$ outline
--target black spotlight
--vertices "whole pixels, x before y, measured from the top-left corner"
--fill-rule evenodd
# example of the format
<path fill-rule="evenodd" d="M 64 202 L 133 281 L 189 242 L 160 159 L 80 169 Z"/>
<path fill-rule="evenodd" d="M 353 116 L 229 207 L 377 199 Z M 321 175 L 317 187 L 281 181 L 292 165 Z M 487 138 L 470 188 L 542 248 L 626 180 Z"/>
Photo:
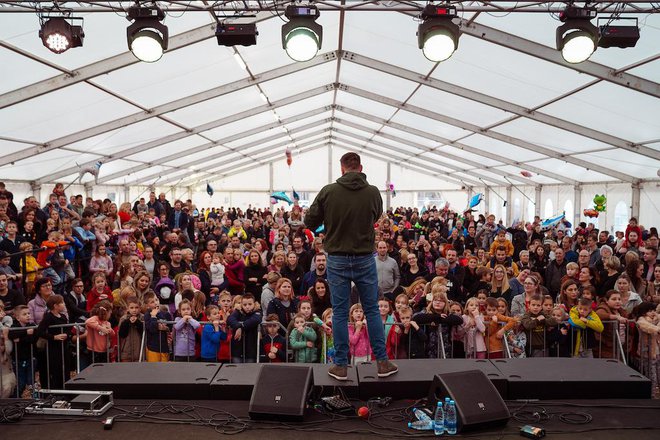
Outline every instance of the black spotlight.
<path fill-rule="evenodd" d="M 616 47 L 621 48 L 626 48 L 635 46 L 640 37 L 640 32 L 637 18 L 624 18 L 607 17 L 603 18 L 599 18 L 598 22 L 600 34 L 600 38 L 598 42 L 598 46 L 604 48 Z M 604 20 L 606 24 L 601 24 Z"/>
<path fill-rule="evenodd" d="M 282 26 L 282 44 L 289 57 L 295 61 L 303 62 L 312 59 L 318 52 L 322 45 L 322 26 L 315 21 L 320 15 L 318 8 L 312 5 L 303 6 L 289 5 L 285 11 L 285 16 L 290 20 Z"/>
<path fill-rule="evenodd" d="M 230 24 L 218 23 L 215 34 L 219 45 L 226 46 L 236 46 L 234 45 L 248 46 L 255 45 L 258 32 L 255 23 L 235 24 Z"/>
<path fill-rule="evenodd" d="M 587 7 L 583 8 L 579 8 L 574 6 L 568 6 L 560 15 L 560 19 L 564 24 L 558 27 L 556 31 L 556 42 L 557 50 L 561 51 L 563 59 L 571 64 L 580 63 L 586 61 L 597 48 L 599 35 L 598 28 L 589 21 L 596 17 L 596 9 Z"/>
<path fill-rule="evenodd" d="M 128 46 L 132 53 L 140 60 L 146 62 L 154 62 L 159 60 L 168 46 L 168 28 L 161 23 L 165 17 L 164 11 L 156 6 L 152 7 L 146 7 L 134 6 L 129 9 L 127 18 L 133 22 L 127 29 L 127 38 Z"/>
<path fill-rule="evenodd" d="M 83 18 L 48 17 L 44 17 L 39 34 L 44 46 L 53 52 L 59 54 L 64 52 L 70 48 L 83 46 L 84 32 L 82 26 Z M 72 24 L 79 21 L 80 25 Z"/>
<path fill-rule="evenodd" d="M 456 8 L 447 4 L 443 5 L 438 5 L 429 4 L 423 9 L 421 17 L 423 21 L 418 27 L 418 45 L 427 59 L 434 62 L 440 62 L 450 58 L 458 46 L 459 36 L 459 27 L 451 21 L 456 17 Z"/>

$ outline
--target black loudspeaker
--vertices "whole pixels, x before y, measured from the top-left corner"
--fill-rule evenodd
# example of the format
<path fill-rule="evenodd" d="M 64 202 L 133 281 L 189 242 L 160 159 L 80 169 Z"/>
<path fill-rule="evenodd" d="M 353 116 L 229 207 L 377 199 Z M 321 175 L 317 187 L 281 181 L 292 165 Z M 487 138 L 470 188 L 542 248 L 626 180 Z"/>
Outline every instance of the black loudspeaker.
<path fill-rule="evenodd" d="M 435 376 L 429 392 L 429 402 L 434 403 L 447 397 L 455 401 L 457 412 L 457 427 L 459 432 L 496 427 L 506 425 L 510 417 L 509 411 L 494 385 L 481 370 L 469 370 L 461 372 L 439 374 Z"/>
<path fill-rule="evenodd" d="M 307 366 L 280 366 L 272 364 L 264 364 L 261 368 L 254 386 L 249 406 L 249 416 L 253 419 L 264 419 L 282 421 L 303 421 L 307 398 L 313 384 L 313 369 Z"/>

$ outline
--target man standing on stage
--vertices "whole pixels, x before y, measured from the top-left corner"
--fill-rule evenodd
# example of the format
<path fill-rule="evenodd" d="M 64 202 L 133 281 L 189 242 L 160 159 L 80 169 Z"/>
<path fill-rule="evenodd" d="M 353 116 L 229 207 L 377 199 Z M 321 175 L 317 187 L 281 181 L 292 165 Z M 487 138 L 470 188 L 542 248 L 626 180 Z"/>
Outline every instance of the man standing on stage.
<path fill-rule="evenodd" d="M 399 371 L 397 366 L 389 361 L 386 352 L 383 327 L 378 308 L 378 281 L 376 263 L 373 255 L 375 238 L 374 225 L 383 212 L 382 199 L 378 189 L 368 183 L 363 173 L 359 155 L 350 151 L 341 157 L 340 162 L 342 175 L 337 181 L 322 188 L 309 209 L 304 220 L 307 227 L 313 231 L 323 223 L 326 231 L 323 248 L 328 252 L 327 265 L 327 278 L 330 288 L 333 311 L 333 328 L 334 346 L 336 351 L 335 364 L 327 373 L 336 380 L 348 380 L 347 369 L 349 348 L 348 317 L 350 304 L 351 282 L 355 283 L 367 321 L 367 328 L 373 353 L 377 360 L 378 377 L 387 377 Z"/>

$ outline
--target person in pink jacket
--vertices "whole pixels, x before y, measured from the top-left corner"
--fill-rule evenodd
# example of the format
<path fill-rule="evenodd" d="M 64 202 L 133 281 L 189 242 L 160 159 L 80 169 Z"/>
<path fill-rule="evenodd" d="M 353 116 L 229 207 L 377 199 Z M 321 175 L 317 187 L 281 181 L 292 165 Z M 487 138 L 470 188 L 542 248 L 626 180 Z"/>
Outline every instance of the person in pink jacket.
<path fill-rule="evenodd" d="M 349 330 L 349 349 L 351 356 L 353 365 L 356 365 L 360 362 L 369 362 L 371 358 L 371 348 L 365 320 L 364 311 L 360 303 L 354 305 L 350 308 L 349 319 L 350 317 Z"/>
<path fill-rule="evenodd" d="M 111 315 L 112 309 L 112 304 L 107 300 L 101 300 L 95 304 L 90 313 L 90 317 L 85 322 L 86 330 L 86 339 L 87 347 L 90 353 L 90 363 L 109 362 L 108 355 L 110 347 L 110 341 L 115 333 L 108 319 Z"/>

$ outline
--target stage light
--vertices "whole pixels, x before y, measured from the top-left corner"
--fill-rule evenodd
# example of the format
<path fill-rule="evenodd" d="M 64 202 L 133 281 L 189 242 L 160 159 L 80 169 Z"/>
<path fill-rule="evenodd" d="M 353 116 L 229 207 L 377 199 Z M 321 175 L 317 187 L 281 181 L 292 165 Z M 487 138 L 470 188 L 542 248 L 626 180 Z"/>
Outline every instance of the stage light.
<path fill-rule="evenodd" d="M 43 45 L 53 52 L 58 54 L 62 53 L 71 48 L 76 47 L 80 47 L 83 45 L 84 33 L 82 26 L 83 18 L 48 17 L 44 17 L 44 21 L 39 32 L 39 37 L 42 39 Z M 74 25 L 71 23 L 79 21 L 81 25 Z"/>
<path fill-rule="evenodd" d="M 450 58 L 458 46 L 459 34 L 459 27 L 451 20 L 456 17 L 456 8 L 448 5 L 437 5 L 429 4 L 423 10 L 421 16 L 423 22 L 419 25 L 417 34 L 418 38 L 418 45 L 425 57 L 429 60 L 435 62 L 440 62 Z"/>
<path fill-rule="evenodd" d="M 216 28 L 216 32 L 215 34 L 219 45 L 226 46 L 233 46 L 237 45 L 246 46 L 255 45 L 258 32 L 254 23 L 240 24 L 229 24 L 219 23 Z"/>
<path fill-rule="evenodd" d="M 569 6 L 561 13 L 559 18 L 564 24 L 558 27 L 556 31 L 556 42 L 557 50 L 561 51 L 563 59 L 571 64 L 580 63 L 587 60 L 597 48 L 599 35 L 597 27 L 591 23 L 591 19 L 595 18 L 597 11 L 593 8 L 581 8 Z"/>
<path fill-rule="evenodd" d="M 127 38 L 128 46 L 132 53 L 140 60 L 146 62 L 154 62 L 159 60 L 168 46 L 168 28 L 160 22 L 165 18 L 164 12 L 159 7 L 148 7 L 132 6 L 128 12 L 128 19 L 134 21 L 127 29 Z"/>
<path fill-rule="evenodd" d="M 318 52 L 322 45 L 322 26 L 314 21 L 320 16 L 318 8 L 312 5 L 304 6 L 288 5 L 285 11 L 285 16 L 290 20 L 282 26 L 282 45 L 289 57 L 295 61 L 302 62 L 312 59 Z"/>
<path fill-rule="evenodd" d="M 616 47 L 623 48 L 634 47 L 639 39 L 640 35 L 637 18 L 607 17 L 598 20 L 600 35 L 598 46 L 604 48 Z M 601 20 L 606 23 L 601 25 Z M 634 23 L 635 24 L 625 24 L 623 23 Z"/>

